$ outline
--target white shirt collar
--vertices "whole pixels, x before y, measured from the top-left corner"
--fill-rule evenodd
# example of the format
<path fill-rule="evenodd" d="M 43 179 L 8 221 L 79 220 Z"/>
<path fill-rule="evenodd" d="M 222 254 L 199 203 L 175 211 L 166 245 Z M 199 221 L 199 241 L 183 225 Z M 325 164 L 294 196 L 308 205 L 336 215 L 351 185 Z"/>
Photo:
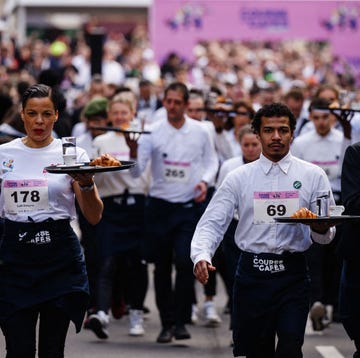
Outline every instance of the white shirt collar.
<path fill-rule="evenodd" d="M 278 162 L 274 162 L 270 160 L 263 155 L 263 153 L 260 154 L 259 162 L 260 166 L 266 175 L 270 172 L 271 169 L 274 164 L 278 165 L 281 170 L 283 171 L 286 175 L 288 171 L 291 163 L 292 156 L 290 152 L 287 155 L 279 161 Z"/>

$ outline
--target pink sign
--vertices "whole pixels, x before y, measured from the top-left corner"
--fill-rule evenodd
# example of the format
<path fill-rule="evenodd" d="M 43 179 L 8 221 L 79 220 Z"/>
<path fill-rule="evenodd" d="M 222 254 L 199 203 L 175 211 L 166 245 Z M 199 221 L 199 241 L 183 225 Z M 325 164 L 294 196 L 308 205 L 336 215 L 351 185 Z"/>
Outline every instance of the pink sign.
<path fill-rule="evenodd" d="M 175 52 L 189 61 L 193 58 L 192 52 L 195 44 L 202 40 L 289 40 L 294 39 L 317 40 L 324 40 L 330 43 L 334 54 L 344 57 L 350 62 L 360 68 L 360 3 L 348 1 L 260 1 L 212 0 L 182 1 L 174 0 L 154 0 L 150 18 L 150 28 L 152 44 L 157 58 L 161 62 L 171 52 Z"/>

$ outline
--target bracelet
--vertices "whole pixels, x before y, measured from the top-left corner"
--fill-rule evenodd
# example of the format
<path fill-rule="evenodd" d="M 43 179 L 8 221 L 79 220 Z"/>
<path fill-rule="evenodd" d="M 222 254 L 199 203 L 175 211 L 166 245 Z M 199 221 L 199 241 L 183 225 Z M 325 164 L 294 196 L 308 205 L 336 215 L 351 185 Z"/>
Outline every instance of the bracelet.
<path fill-rule="evenodd" d="M 81 191 L 84 192 L 88 192 L 93 190 L 94 188 L 94 183 L 90 184 L 92 185 L 83 186 L 79 185 Z"/>

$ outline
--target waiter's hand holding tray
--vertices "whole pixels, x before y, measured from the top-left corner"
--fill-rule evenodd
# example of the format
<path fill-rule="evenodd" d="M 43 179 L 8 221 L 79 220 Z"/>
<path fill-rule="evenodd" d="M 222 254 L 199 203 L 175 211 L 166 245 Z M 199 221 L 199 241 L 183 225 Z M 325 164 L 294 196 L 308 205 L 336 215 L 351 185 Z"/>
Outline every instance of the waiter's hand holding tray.
<path fill-rule="evenodd" d="M 346 215 L 338 215 L 334 212 L 335 215 L 325 216 L 319 216 L 316 214 L 305 208 L 301 208 L 296 212 L 292 215 L 288 217 L 277 217 L 273 219 L 279 223 L 295 223 L 293 224 L 299 223 L 307 225 L 318 224 L 323 224 L 329 226 L 333 226 L 345 223 L 345 222 L 360 221 L 360 216 Z"/>
<path fill-rule="evenodd" d="M 310 225 L 313 223 L 326 223 L 333 224 L 330 226 L 333 226 L 341 224 L 347 222 L 356 221 L 360 221 L 360 216 L 344 215 L 339 216 L 320 217 L 316 218 L 303 218 L 281 217 L 276 217 L 274 220 L 279 223 L 299 223 L 303 224 Z"/>

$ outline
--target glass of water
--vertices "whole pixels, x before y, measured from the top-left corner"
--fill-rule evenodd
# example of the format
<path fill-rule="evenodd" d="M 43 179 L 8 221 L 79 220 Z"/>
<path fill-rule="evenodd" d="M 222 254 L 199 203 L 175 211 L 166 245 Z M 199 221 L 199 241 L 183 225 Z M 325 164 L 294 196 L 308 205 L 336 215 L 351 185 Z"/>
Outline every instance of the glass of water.
<path fill-rule="evenodd" d="M 62 141 L 63 159 L 65 165 L 70 166 L 76 164 L 77 157 L 76 146 L 76 137 L 62 137 Z"/>
<path fill-rule="evenodd" d="M 317 214 L 320 216 L 326 217 L 330 216 L 329 210 L 330 196 L 330 192 L 328 191 L 320 191 L 316 193 L 316 198 Z"/>

